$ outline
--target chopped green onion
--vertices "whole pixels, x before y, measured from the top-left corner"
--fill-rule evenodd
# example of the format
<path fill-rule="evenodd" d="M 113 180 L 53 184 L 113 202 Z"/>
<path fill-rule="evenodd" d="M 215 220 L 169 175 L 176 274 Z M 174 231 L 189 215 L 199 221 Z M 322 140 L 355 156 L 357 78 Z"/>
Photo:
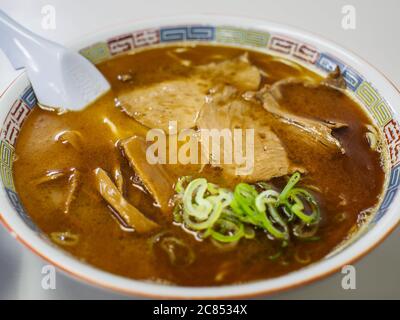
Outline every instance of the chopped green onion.
<path fill-rule="evenodd" d="M 234 198 L 230 205 L 231 209 L 236 213 L 236 217 L 243 222 L 255 225 L 256 226 L 262 227 L 262 218 L 256 208 L 255 200 L 258 194 L 254 187 L 245 183 L 240 183 L 235 187 L 234 194 Z"/>
<path fill-rule="evenodd" d="M 210 193 L 211 194 L 213 195 L 218 194 L 219 191 L 219 187 L 217 185 L 212 183 L 208 183 L 207 185 L 207 189 Z"/>
<path fill-rule="evenodd" d="M 304 240 L 310 239 L 315 236 L 315 235 L 318 230 L 319 225 L 317 224 L 307 225 L 305 222 L 301 221 L 301 222 L 294 226 L 293 229 L 293 234 L 298 238 Z"/>
<path fill-rule="evenodd" d="M 301 187 L 295 187 L 300 178 L 300 173 L 296 172 L 291 177 L 281 193 L 275 190 L 268 183 L 262 182 L 252 185 L 245 183 L 237 184 L 233 192 L 210 182 L 203 178 L 198 178 L 191 181 L 192 177 L 183 177 L 179 179 L 175 187 L 176 191 L 179 195 L 176 199 L 174 211 L 174 221 L 182 224 L 191 231 L 195 231 L 199 237 L 204 238 L 210 237 L 215 241 L 223 243 L 236 243 L 242 238 L 251 239 L 255 237 L 255 228 L 263 229 L 274 238 L 282 241 L 282 247 L 287 246 L 290 237 L 289 224 L 292 228 L 294 236 L 304 240 L 312 238 L 317 231 L 320 218 L 320 212 L 316 201 L 311 193 Z"/>
<path fill-rule="evenodd" d="M 230 204 L 233 198 L 233 194 L 227 189 L 219 188 L 215 185 L 209 183 L 204 179 L 200 178 L 194 180 L 188 185 L 183 197 L 183 221 L 186 227 L 192 230 L 202 230 L 210 228 L 218 219 L 220 217 L 222 210 Z M 205 196 L 206 190 L 212 194 L 206 197 Z M 195 201 L 195 204 L 192 203 L 194 197 Z M 207 210 L 211 207 L 211 211 Z M 177 222 L 177 218 L 173 220 Z"/>
<path fill-rule="evenodd" d="M 220 218 L 215 224 L 210 231 L 210 235 L 216 240 L 221 242 L 228 243 L 237 241 L 245 235 L 243 223 L 239 222 L 240 221 L 235 222 L 226 218 Z"/>
<path fill-rule="evenodd" d="M 258 194 L 254 187 L 249 185 L 245 183 L 239 183 L 235 188 L 234 192 L 234 196 L 236 201 L 239 206 L 246 214 L 251 216 L 255 214 L 255 198 L 256 198 Z"/>
<path fill-rule="evenodd" d="M 319 209 L 317 204 L 313 196 L 309 192 L 304 189 L 300 188 L 294 188 L 289 192 L 286 202 L 285 200 L 285 205 L 289 207 L 290 211 L 300 219 L 308 224 L 312 224 L 318 222 L 320 215 Z M 307 202 L 311 209 L 311 214 L 306 214 L 304 211 L 305 207 L 304 206 L 303 199 Z"/>
<path fill-rule="evenodd" d="M 208 200 L 203 197 L 207 189 L 207 180 L 203 178 L 199 178 L 190 182 L 185 191 L 184 192 L 183 199 L 184 211 L 187 215 L 192 216 L 198 220 L 206 220 L 211 212 L 212 210 L 212 204 Z"/>
<path fill-rule="evenodd" d="M 218 219 L 222 211 L 222 206 L 221 202 L 217 201 L 217 199 L 210 197 L 217 197 L 215 196 L 211 196 L 206 200 L 213 204 L 212 205 L 212 211 L 208 217 L 206 219 L 199 222 L 194 220 L 186 209 L 183 210 L 183 220 L 185 224 L 186 227 L 193 230 L 202 230 L 210 228 Z"/>
<path fill-rule="evenodd" d="M 246 225 L 245 227 L 244 225 L 244 237 L 247 239 L 253 239 L 255 236 L 255 230 L 251 227 Z"/>
<path fill-rule="evenodd" d="M 295 172 L 291 177 L 286 185 L 282 191 L 279 198 L 281 203 L 285 202 L 285 201 L 287 198 L 291 189 L 295 186 L 300 179 L 301 176 L 299 172 Z"/>
<path fill-rule="evenodd" d="M 258 212 L 262 213 L 261 217 L 262 225 L 270 234 L 276 238 L 281 239 L 289 239 L 289 233 L 288 228 L 284 220 L 280 216 L 275 205 L 277 202 L 279 197 L 279 193 L 273 190 L 267 190 L 258 195 L 255 201 L 256 207 Z M 274 226 L 274 222 L 279 225 L 280 229 Z M 269 218 L 271 215 L 272 221 Z"/>
<path fill-rule="evenodd" d="M 255 202 L 256 206 L 259 211 L 263 212 L 267 209 L 266 208 L 265 204 L 275 204 L 278 202 L 279 198 L 279 193 L 273 190 L 266 190 L 261 193 L 256 197 Z"/>

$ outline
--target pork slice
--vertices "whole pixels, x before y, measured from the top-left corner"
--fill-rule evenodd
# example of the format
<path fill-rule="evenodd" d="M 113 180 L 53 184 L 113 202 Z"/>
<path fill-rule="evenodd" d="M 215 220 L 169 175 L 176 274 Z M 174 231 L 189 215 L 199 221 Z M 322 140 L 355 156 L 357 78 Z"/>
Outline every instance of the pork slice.
<path fill-rule="evenodd" d="M 174 193 L 174 184 L 177 178 L 167 166 L 162 164 L 150 164 L 146 158 L 146 151 L 148 144 L 143 137 L 136 136 L 120 141 L 120 147 L 122 148 L 123 154 L 129 162 L 130 165 L 142 182 L 145 187 L 157 203 L 163 213 L 170 213 L 171 208 L 170 205 L 170 200 Z"/>
<path fill-rule="evenodd" d="M 121 105 L 122 110 L 139 122 L 149 128 L 154 128 L 161 129 L 168 133 L 169 121 L 176 121 L 180 130 L 194 127 L 199 112 L 203 104 L 209 89 L 220 83 L 226 83 L 231 84 L 242 90 L 257 90 L 260 84 L 261 77 L 258 69 L 250 63 L 246 54 L 236 58 L 225 60 L 221 62 L 215 62 L 191 68 L 186 77 L 180 76 L 171 80 L 167 80 L 123 91 L 118 95 L 118 99 Z"/>
<path fill-rule="evenodd" d="M 250 63 L 247 53 L 235 58 L 229 59 L 219 62 L 215 62 L 205 65 L 197 67 L 197 72 L 204 77 L 212 81 L 213 85 L 220 84 L 226 84 L 231 85 L 243 91 L 252 90 L 256 90 L 259 88 L 261 80 L 261 75 L 258 68 Z"/>
<path fill-rule="evenodd" d="M 254 144 L 253 148 L 254 160 L 253 170 L 247 174 L 239 175 L 238 170 L 242 165 L 234 163 L 230 164 L 223 163 L 231 150 L 224 149 L 221 142 L 221 149 L 223 154 L 220 155 L 221 163 L 213 165 L 222 168 L 222 173 L 225 178 L 239 178 L 240 180 L 250 182 L 271 180 L 271 178 L 283 176 L 291 173 L 297 169 L 289 159 L 285 149 L 278 136 L 273 132 L 271 128 L 266 122 L 267 113 L 259 103 L 254 103 L 244 100 L 235 88 L 230 86 L 223 86 L 209 96 L 200 113 L 197 121 L 197 125 L 200 130 L 205 129 L 211 130 L 215 129 L 219 130 L 228 129 L 232 130 L 241 128 L 244 136 L 245 129 L 254 129 Z M 202 152 L 206 153 L 212 163 L 216 156 L 213 151 L 205 141 L 201 141 Z M 244 145 L 246 140 L 243 136 L 243 149 L 246 149 Z"/>
<path fill-rule="evenodd" d="M 291 132 L 293 135 L 297 135 L 297 139 L 302 141 L 306 145 L 312 147 L 317 151 L 324 153 L 343 153 L 344 155 L 345 151 L 339 140 L 332 135 L 333 130 L 342 128 L 348 126 L 345 124 L 327 120 L 318 120 L 296 115 L 282 107 L 279 103 L 278 100 L 281 94 L 280 87 L 292 82 L 289 79 L 275 83 L 272 87 L 267 86 L 262 89 L 255 95 L 260 99 L 265 110 L 269 113 L 273 115 L 278 122 L 277 125 L 284 125 L 287 132 Z"/>
<path fill-rule="evenodd" d="M 193 127 L 200 108 L 203 103 L 209 86 L 208 82 L 198 78 L 190 78 L 188 79 L 177 79 L 164 81 L 121 93 L 118 98 L 121 104 L 122 110 L 139 122 L 149 128 L 154 128 L 161 129 L 168 133 L 169 125 L 169 121 L 177 121 L 178 128 L 183 129 Z"/>

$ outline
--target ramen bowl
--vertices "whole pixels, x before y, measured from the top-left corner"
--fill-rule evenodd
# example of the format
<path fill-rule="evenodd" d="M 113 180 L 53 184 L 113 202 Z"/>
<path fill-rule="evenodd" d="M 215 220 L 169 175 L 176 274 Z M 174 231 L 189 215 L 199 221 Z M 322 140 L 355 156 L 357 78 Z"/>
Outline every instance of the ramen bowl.
<path fill-rule="evenodd" d="M 326 75 L 339 67 L 347 86 L 347 92 L 370 116 L 384 136 L 384 152 L 387 156 L 387 172 L 384 190 L 377 211 L 331 253 L 321 260 L 296 271 L 275 278 L 240 284 L 206 287 L 191 287 L 171 285 L 129 279 L 100 270 L 76 258 L 54 245 L 48 238 L 34 223 L 25 209 L 15 188 L 13 174 L 13 160 L 15 156 L 15 147 L 21 127 L 37 101 L 26 74 L 22 73 L 10 81 L 4 92 L 0 92 L 0 168 L 1 180 L 0 219 L 6 228 L 21 242 L 35 253 L 63 271 L 78 279 L 92 284 L 128 294 L 153 297 L 194 299 L 213 298 L 246 297 L 271 293 L 295 287 L 314 281 L 335 272 L 345 265 L 350 264 L 367 253 L 384 240 L 397 225 L 400 218 L 400 213 L 397 209 L 400 204 L 400 199 L 397 191 L 400 183 L 400 130 L 398 112 L 400 104 L 400 93 L 386 77 L 359 57 L 335 44 L 303 31 L 265 21 L 243 18 L 206 15 L 202 16 L 182 16 L 136 22 L 102 31 L 75 42 L 71 47 L 96 64 L 137 48 L 177 42 L 196 42 L 220 44 L 250 49 L 282 57 L 300 64 L 320 75 Z M 0 60 L 0 65 L 6 62 Z"/>

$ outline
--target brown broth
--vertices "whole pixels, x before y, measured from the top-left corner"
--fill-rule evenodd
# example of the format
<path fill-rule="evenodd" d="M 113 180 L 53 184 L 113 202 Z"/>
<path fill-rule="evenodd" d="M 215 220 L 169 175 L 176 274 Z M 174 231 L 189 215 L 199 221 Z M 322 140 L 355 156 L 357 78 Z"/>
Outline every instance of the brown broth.
<path fill-rule="evenodd" d="M 116 140 L 134 135 L 145 135 L 146 128 L 123 113 L 114 104 L 115 94 L 138 84 L 145 84 L 186 74 L 187 70 L 168 54 L 175 47 L 161 47 L 120 56 L 97 66 L 110 82 L 114 90 L 81 112 L 71 112 L 60 115 L 36 107 L 25 122 L 17 142 L 16 153 L 18 157 L 14 164 L 14 179 L 18 193 L 24 206 L 36 224 L 47 234 L 67 231 L 79 235 L 79 243 L 75 246 L 62 246 L 71 254 L 88 263 L 110 272 L 136 279 L 151 280 L 190 286 L 221 285 L 275 277 L 303 267 L 324 257 L 336 247 L 355 227 L 360 213 L 376 205 L 384 185 L 384 175 L 379 154 L 370 150 L 365 136 L 366 130 L 365 125 L 372 123 L 358 105 L 342 92 L 326 86 L 314 88 L 294 84 L 285 88 L 281 103 L 287 108 L 300 115 L 339 121 L 350 125 L 347 129 L 338 132 L 337 136 L 345 147 L 347 153 L 324 162 L 314 153 L 302 149 L 298 142 L 283 131 L 278 133 L 292 159 L 308 170 L 301 183 L 317 186 L 322 192 L 316 194 L 321 209 L 322 219 L 317 235 L 320 241 L 306 242 L 293 239 L 280 257 L 271 259 L 280 247 L 280 243 L 268 239 L 263 232 L 259 232 L 254 240 L 241 240 L 234 249 L 225 251 L 218 248 L 208 240 L 199 241 L 163 216 L 151 197 L 143 188 L 131 168 L 115 146 Z M 123 231 L 94 187 L 93 170 L 99 166 L 110 173 L 119 162 L 124 176 L 126 198 L 146 215 L 152 218 L 162 225 L 162 229 L 183 240 L 194 250 L 197 259 L 189 267 L 179 267 L 171 265 L 166 255 L 161 252 L 151 250 L 149 236 Z M 249 59 L 269 76 L 263 78 L 263 83 L 271 83 L 287 77 L 307 77 L 313 79 L 321 79 L 318 75 L 300 66 L 293 67 L 265 54 L 249 51 Z M 244 51 L 238 48 L 198 45 L 178 54 L 182 58 L 189 60 L 196 65 L 238 56 Z M 81 172 L 78 192 L 67 214 L 63 212 L 63 203 L 67 189 L 67 177 L 39 185 L 34 182 L 48 170 L 76 168 Z M 65 130 L 75 130 L 81 133 L 82 148 L 76 149 L 70 145 L 56 142 L 56 135 Z M 104 122 L 105 117 L 118 128 L 118 138 Z M 128 73 L 132 76 L 132 81 L 124 83 L 118 80 L 118 75 Z M 219 182 L 218 172 L 204 172 L 209 180 Z M 283 187 L 284 178 L 271 181 L 277 186 Z"/>

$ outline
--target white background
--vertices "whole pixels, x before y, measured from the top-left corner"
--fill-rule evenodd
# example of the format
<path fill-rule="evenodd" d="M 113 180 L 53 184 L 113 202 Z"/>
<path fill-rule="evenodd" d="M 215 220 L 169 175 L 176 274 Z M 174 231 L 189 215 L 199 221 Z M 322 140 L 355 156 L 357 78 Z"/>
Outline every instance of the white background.
<path fill-rule="evenodd" d="M 0 0 L 0 7 L 18 21 L 30 29 L 48 38 L 65 44 L 84 35 L 108 26 L 141 19 L 189 13 L 214 13 L 259 18 L 294 26 L 316 33 L 341 45 L 360 55 L 388 76 L 395 84 L 400 85 L 400 44 L 398 33 L 400 29 L 400 1 L 394 0 L 255 0 L 87 0 Z M 384 243 L 355 265 L 357 271 L 356 290 L 342 290 L 341 285 L 342 274 L 338 273 L 328 278 L 302 288 L 268 297 L 272 299 L 312 298 L 319 299 L 341 298 L 345 299 L 366 298 L 400 298 L 400 231 L 398 227 Z M 46 299 L 121 298 L 122 296 L 80 283 L 58 272 L 56 290 L 42 290 L 41 285 L 43 262 L 19 244 L 0 226 L 0 299 Z M 41 26 L 41 8 L 46 5 L 53 5 L 56 10 L 56 30 L 43 30 Z M 350 4 L 356 8 L 356 30 L 345 30 L 341 27 L 342 7 Z M 0 69 L 0 81 L 8 76 Z"/>

